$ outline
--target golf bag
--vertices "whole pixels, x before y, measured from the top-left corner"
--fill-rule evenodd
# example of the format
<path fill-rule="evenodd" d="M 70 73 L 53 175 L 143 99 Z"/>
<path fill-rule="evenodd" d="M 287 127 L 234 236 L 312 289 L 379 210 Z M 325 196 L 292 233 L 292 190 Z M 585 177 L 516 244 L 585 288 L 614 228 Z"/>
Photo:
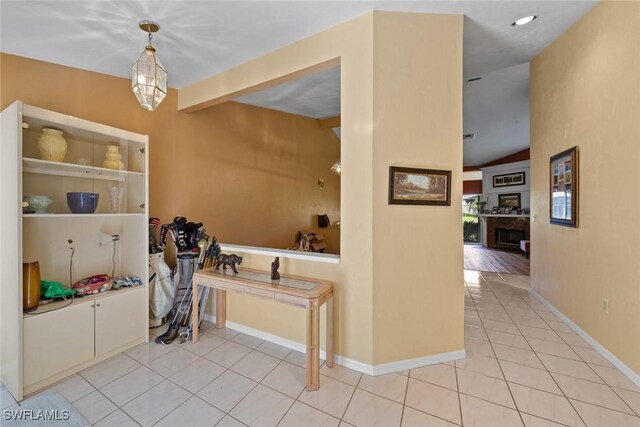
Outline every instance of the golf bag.
<path fill-rule="evenodd" d="M 180 341 L 184 342 L 190 337 L 193 327 L 191 323 L 193 299 L 192 290 L 192 278 L 195 271 L 204 267 L 205 262 L 211 262 L 212 248 L 218 248 L 215 237 L 211 245 L 203 227 L 201 223 L 187 222 L 185 217 L 176 217 L 172 224 L 164 224 L 161 229 L 161 240 L 163 244 L 169 233 L 177 249 L 177 262 L 173 277 L 173 281 L 176 292 L 174 300 L 175 302 L 172 314 L 172 319 L 166 332 L 155 339 L 156 343 L 169 344 L 180 335 Z M 204 287 L 200 293 L 200 300 L 205 302 L 208 295 L 208 288 Z M 204 303 L 195 309 L 204 311 Z"/>
<path fill-rule="evenodd" d="M 150 327 L 158 327 L 166 323 L 169 314 L 173 308 L 175 298 L 176 288 L 171 277 L 171 271 L 164 260 L 164 252 L 154 253 L 149 255 L 149 312 L 150 317 L 149 322 Z"/>

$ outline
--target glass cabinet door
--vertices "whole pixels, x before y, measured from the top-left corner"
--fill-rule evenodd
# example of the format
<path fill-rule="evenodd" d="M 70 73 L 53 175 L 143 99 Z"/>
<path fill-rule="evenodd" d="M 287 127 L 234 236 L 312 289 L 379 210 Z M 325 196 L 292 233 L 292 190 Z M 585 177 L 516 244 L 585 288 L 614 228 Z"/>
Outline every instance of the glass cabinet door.
<path fill-rule="evenodd" d="M 26 109 L 23 115 L 23 141 L 22 146 L 23 170 L 22 179 L 23 213 L 30 216 L 67 214 L 104 215 L 143 214 L 145 210 L 146 191 L 145 166 L 146 137 L 95 124 L 83 126 L 87 122 L 77 119 L 79 127 L 72 126 L 73 118 L 68 119 L 66 124 L 37 113 L 39 109 L 33 108 L 33 112 Z"/>

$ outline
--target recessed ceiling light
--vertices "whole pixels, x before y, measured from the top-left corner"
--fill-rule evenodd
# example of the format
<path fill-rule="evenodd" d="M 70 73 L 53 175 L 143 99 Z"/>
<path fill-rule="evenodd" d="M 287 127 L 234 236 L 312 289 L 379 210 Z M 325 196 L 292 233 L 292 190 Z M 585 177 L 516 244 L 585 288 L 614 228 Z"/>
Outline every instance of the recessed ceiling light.
<path fill-rule="evenodd" d="M 529 23 L 537 18 L 537 16 L 533 15 L 529 16 L 527 16 L 519 19 L 512 23 L 511 25 L 514 26 L 520 26 L 525 25 Z"/>

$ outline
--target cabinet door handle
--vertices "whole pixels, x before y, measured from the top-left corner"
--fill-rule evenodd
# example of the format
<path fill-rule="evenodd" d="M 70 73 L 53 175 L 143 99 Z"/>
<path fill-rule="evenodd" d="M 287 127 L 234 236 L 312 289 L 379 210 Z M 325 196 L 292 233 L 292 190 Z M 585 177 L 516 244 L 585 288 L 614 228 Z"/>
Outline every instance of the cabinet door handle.
<path fill-rule="evenodd" d="M 98 302 L 97 307 L 100 307 L 100 304 Z"/>
<path fill-rule="evenodd" d="M 91 307 L 94 308 L 95 306 L 95 304 L 92 304 Z"/>

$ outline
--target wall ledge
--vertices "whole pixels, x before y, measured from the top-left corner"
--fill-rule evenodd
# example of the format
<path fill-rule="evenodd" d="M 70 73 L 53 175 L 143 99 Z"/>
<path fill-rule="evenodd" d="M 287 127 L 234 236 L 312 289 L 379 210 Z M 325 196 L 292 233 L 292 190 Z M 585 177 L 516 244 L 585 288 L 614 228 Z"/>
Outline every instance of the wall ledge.
<path fill-rule="evenodd" d="M 220 249 L 228 251 L 232 251 L 251 254 L 255 254 L 267 256 L 275 256 L 292 259 L 299 259 L 308 261 L 319 262 L 332 263 L 336 264 L 340 263 L 340 255 L 319 253 L 315 252 L 306 252 L 272 248 L 268 248 L 230 244 L 220 243 Z"/>
<path fill-rule="evenodd" d="M 403 371 L 409 369 L 461 359 L 465 358 L 465 349 L 462 350 L 432 355 L 423 357 L 376 365 L 367 364 L 338 355 L 334 355 L 334 363 L 361 373 L 373 376 Z M 231 321 L 227 320 L 226 324 L 229 328 L 282 346 L 302 353 L 306 353 L 306 348 L 305 344 L 291 340 L 256 329 Z M 215 324 L 215 316 L 205 313 L 202 319 Z M 326 352 L 320 349 L 320 358 L 326 360 Z"/>
<path fill-rule="evenodd" d="M 577 325 L 533 289 L 529 289 L 529 293 L 549 309 L 577 334 L 589 344 L 612 364 L 617 368 L 634 383 L 640 388 L 640 375 L 636 373 L 623 362 L 614 355 L 602 345 L 589 335 Z"/>

